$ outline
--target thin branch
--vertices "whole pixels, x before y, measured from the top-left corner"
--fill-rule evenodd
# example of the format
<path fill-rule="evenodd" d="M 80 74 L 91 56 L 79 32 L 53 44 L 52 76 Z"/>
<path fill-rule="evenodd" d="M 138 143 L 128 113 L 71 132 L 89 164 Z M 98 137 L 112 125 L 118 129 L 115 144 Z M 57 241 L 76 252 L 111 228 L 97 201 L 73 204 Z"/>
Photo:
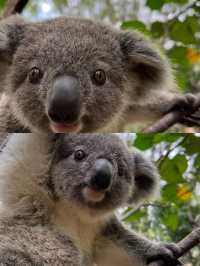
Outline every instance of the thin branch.
<path fill-rule="evenodd" d="M 126 220 L 129 216 L 134 215 L 134 214 L 142 209 L 150 207 L 160 208 L 164 209 L 162 208 L 169 208 L 172 206 L 169 204 L 153 203 L 145 203 L 141 205 L 138 208 L 134 209 L 127 213 L 126 213 L 122 219 L 122 220 Z"/>
<path fill-rule="evenodd" d="M 179 139 L 175 145 L 173 145 L 173 143 L 169 145 L 169 146 L 166 153 L 162 156 L 161 156 L 157 162 L 157 164 L 159 167 L 160 168 L 162 164 L 165 160 L 165 159 L 169 157 L 170 153 L 172 152 L 181 145 L 183 145 L 184 141 L 185 143 L 188 137 L 188 134 L 185 134 L 180 140 Z"/>
<path fill-rule="evenodd" d="M 192 111 L 190 110 L 187 111 L 179 110 L 174 111 L 174 110 L 166 114 L 159 120 L 155 122 L 155 123 L 148 127 L 143 130 L 144 133 L 154 133 L 163 132 L 178 123 L 184 124 L 188 124 L 192 126 L 200 126 L 200 113 L 196 115 L 200 110 L 200 97 L 198 96 L 197 95 L 197 100 L 195 106 Z"/>
<path fill-rule="evenodd" d="M 169 113 L 164 116 L 159 120 L 154 123 L 154 124 L 147 128 L 142 131 L 145 133 L 152 133 L 163 132 L 170 128 L 171 127 L 176 124 L 182 119 L 183 115 L 183 113 L 179 111 L 174 111 L 170 113 Z"/>
<path fill-rule="evenodd" d="M 198 245 L 200 245 L 200 228 L 198 228 L 193 231 L 181 241 L 178 244 L 179 249 L 180 247 L 180 252 L 177 257 L 178 258 L 182 257 L 184 255 L 194 247 Z"/>
<path fill-rule="evenodd" d="M 199 220 L 200 216 L 198 214 L 196 218 L 193 217 L 192 212 L 189 212 L 188 215 L 188 219 L 191 225 L 195 228 L 199 228 L 200 226 Z"/>
<path fill-rule="evenodd" d="M 172 18 L 167 21 L 167 22 L 171 22 L 170 23 L 177 20 L 179 17 L 180 16 L 183 14 L 184 14 L 190 9 L 196 7 L 198 2 L 200 1 L 198 0 L 194 0 L 193 2 L 187 5 L 182 9 L 175 14 Z"/>
<path fill-rule="evenodd" d="M 177 244 L 179 248 L 179 253 L 175 254 L 175 258 L 178 259 L 185 255 L 188 252 L 193 248 L 198 245 L 200 245 L 200 228 L 198 228 L 193 231 Z M 158 260 L 160 261 L 150 263 L 148 266 L 162 266 L 164 265 L 162 260 Z"/>
<path fill-rule="evenodd" d="M 4 18 L 17 13 L 21 13 L 26 5 L 27 5 L 28 1 L 29 0 L 8 0 L 6 4 L 5 9 L 3 13 L 3 18 Z"/>

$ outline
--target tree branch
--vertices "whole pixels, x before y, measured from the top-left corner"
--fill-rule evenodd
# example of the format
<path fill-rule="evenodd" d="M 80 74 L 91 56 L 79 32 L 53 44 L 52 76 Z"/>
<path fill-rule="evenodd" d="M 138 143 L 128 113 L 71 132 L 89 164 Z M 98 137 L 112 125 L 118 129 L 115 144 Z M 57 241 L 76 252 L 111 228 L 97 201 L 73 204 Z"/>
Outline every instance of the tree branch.
<path fill-rule="evenodd" d="M 198 245 L 200 245 L 200 227 L 193 231 L 181 241 L 177 244 L 180 250 L 181 251 L 177 254 L 175 254 L 176 259 L 178 259 L 182 257 L 183 256 L 194 247 Z M 158 260 L 160 261 L 153 262 L 148 265 L 149 266 L 164 266 L 163 262 L 162 260 Z"/>
<path fill-rule="evenodd" d="M 153 203 L 145 203 L 141 205 L 137 208 L 132 210 L 126 214 L 124 216 L 122 219 L 123 220 L 125 220 L 130 216 L 134 214 L 142 209 L 150 207 L 163 208 L 169 208 L 172 206 L 169 204 Z"/>
<path fill-rule="evenodd" d="M 185 124 L 192 126 L 200 126 L 200 96 L 197 96 L 197 100 L 194 108 L 192 111 L 190 110 L 187 111 L 179 110 L 174 111 L 174 110 L 166 114 L 159 120 L 155 122 L 155 123 L 148 127 L 143 130 L 144 133 L 154 133 L 163 132 L 170 128 L 172 126 L 178 123 Z"/>
<path fill-rule="evenodd" d="M 2 18 L 3 17 L 4 18 L 17 13 L 21 13 L 28 2 L 28 0 L 8 0 L 5 7 L 3 14 Z"/>
<path fill-rule="evenodd" d="M 180 121 L 183 115 L 180 111 L 174 111 L 170 113 L 169 113 L 164 116 L 159 120 L 154 123 L 154 124 L 143 130 L 144 133 L 152 133 L 163 132 Z"/>
<path fill-rule="evenodd" d="M 179 17 L 180 16 L 183 14 L 184 14 L 190 9 L 196 7 L 199 0 L 195 0 L 191 3 L 190 3 L 187 5 L 182 9 L 175 14 L 172 18 L 167 21 L 168 22 L 172 22 L 176 21 Z"/>

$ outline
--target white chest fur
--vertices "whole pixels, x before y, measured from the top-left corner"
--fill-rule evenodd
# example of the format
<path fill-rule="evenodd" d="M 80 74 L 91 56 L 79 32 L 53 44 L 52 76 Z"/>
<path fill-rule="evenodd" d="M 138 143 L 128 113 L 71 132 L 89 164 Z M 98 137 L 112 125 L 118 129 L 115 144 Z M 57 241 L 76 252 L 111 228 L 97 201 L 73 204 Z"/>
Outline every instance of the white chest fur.
<path fill-rule="evenodd" d="M 110 240 L 103 237 L 99 234 L 102 225 L 102 221 L 97 221 L 93 223 L 89 222 L 90 221 L 86 222 L 86 219 L 80 219 L 80 217 L 82 210 L 78 210 L 74 205 L 64 202 L 59 202 L 56 207 L 55 213 L 53 218 L 53 222 L 67 234 L 74 242 L 78 248 L 82 250 L 84 254 L 91 256 L 95 263 L 94 266 L 144 266 L 140 258 L 128 256 L 127 252 L 120 247 L 115 243 Z"/>
<path fill-rule="evenodd" d="M 55 212 L 52 218 L 53 219 L 53 223 L 55 224 L 60 228 L 70 237 L 71 237 L 77 247 L 87 254 L 90 254 L 93 249 L 95 239 L 97 234 L 101 227 L 101 223 L 97 221 L 93 223 L 92 224 L 89 220 L 83 218 L 86 218 L 81 215 L 83 213 L 81 209 L 77 208 L 73 203 L 68 203 L 65 201 L 61 201 L 57 203 L 55 208 Z"/>

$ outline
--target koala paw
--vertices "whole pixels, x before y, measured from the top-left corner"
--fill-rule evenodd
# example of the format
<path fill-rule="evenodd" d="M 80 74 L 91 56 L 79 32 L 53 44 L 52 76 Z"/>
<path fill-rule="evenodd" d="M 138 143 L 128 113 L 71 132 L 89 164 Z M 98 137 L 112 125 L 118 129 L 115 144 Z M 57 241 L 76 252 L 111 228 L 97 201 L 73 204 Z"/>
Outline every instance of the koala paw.
<path fill-rule="evenodd" d="M 177 260 L 178 254 L 180 254 L 180 252 L 179 247 L 175 244 L 165 244 L 161 243 L 163 244 L 157 245 L 156 246 L 155 250 L 154 248 L 149 250 L 149 254 L 147 260 L 147 265 L 149 265 L 154 262 L 160 261 L 164 262 L 162 264 L 162 266 L 178 266 L 182 264 Z"/>
<path fill-rule="evenodd" d="M 170 111 L 173 110 L 175 110 L 180 111 L 184 113 L 192 113 L 196 111 L 197 105 L 197 101 L 198 101 L 196 96 L 192 94 L 188 93 L 188 94 L 176 96 L 178 97 L 172 101 L 172 106 Z"/>

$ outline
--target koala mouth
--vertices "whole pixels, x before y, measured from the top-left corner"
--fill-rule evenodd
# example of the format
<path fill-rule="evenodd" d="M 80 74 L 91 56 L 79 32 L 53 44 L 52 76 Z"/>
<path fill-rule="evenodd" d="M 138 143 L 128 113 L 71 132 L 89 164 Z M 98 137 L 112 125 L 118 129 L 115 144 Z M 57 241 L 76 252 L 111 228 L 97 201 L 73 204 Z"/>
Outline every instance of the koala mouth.
<path fill-rule="evenodd" d="M 84 199 L 88 202 L 93 203 L 97 203 L 103 201 L 105 197 L 105 192 L 101 191 L 98 191 L 94 189 L 87 186 L 83 188 L 82 192 Z"/>
<path fill-rule="evenodd" d="M 82 127 L 82 126 L 80 122 L 72 123 L 56 123 L 52 121 L 50 121 L 50 128 L 53 133 L 67 133 L 72 132 L 77 133 L 81 131 Z"/>

